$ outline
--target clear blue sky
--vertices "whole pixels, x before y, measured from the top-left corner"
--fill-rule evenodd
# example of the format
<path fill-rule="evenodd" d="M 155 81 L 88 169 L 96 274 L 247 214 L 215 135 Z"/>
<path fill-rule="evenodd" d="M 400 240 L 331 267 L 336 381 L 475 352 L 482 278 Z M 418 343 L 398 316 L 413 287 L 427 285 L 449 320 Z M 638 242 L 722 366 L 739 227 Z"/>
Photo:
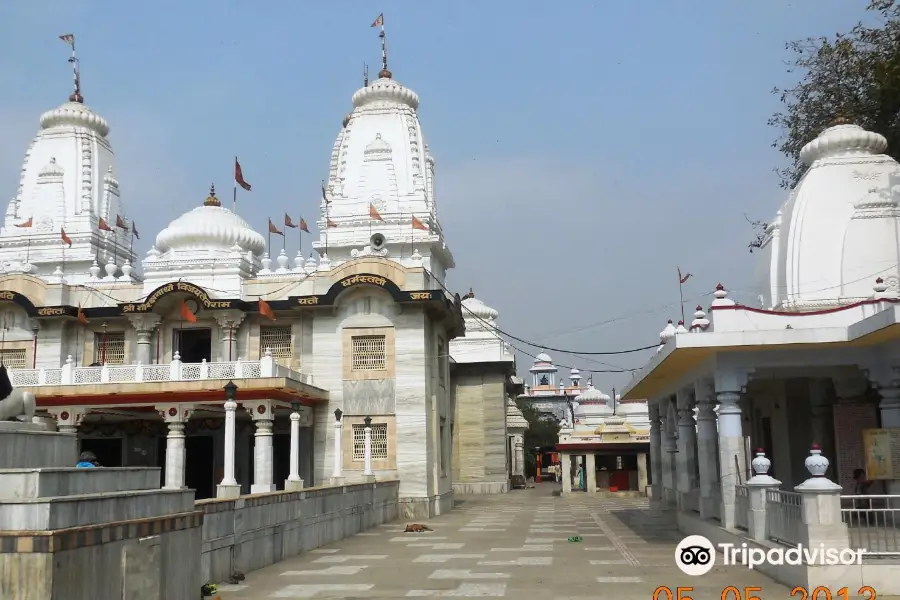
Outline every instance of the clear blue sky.
<path fill-rule="evenodd" d="M 769 219 L 785 197 L 772 171 L 783 159 L 770 145 L 778 134 L 765 123 L 778 104 L 770 89 L 794 81 L 785 71 L 785 41 L 847 29 L 864 16 L 867 0 L 590 2 L 482 1 L 409 2 L 211 1 L 108 2 L 39 0 L 33 3 L 5 2 L 0 7 L 0 197 L 4 205 L 15 194 L 22 158 L 42 112 L 64 101 L 72 86 L 66 48 L 57 35 L 75 32 L 81 60 L 85 101 L 109 120 L 124 199 L 144 236 L 141 252 L 170 220 L 203 201 L 210 181 L 230 196 L 233 155 L 239 155 L 254 192 L 240 200 L 238 211 L 259 230 L 286 211 L 314 220 L 332 146 L 367 61 L 375 73 L 381 52 L 371 22 L 384 10 L 394 77 L 420 94 L 423 129 L 436 159 L 439 216 L 458 262 L 450 284 L 463 293 L 469 288 L 501 312 L 501 326 L 517 336 L 563 349 L 604 350 L 654 344 L 667 318 L 679 318 L 676 266 L 695 274 L 685 287 L 689 312 L 719 281 L 753 303 L 752 258 L 745 248 L 752 235 L 744 217 Z M 557 362 L 586 370 L 607 368 L 595 362 L 550 352 Z M 645 353 L 599 360 L 628 368 L 643 365 Z M 594 379 L 604 389 L 625 384 L 628 375 L 603 375 Z M 530 367 L 530 357 L 519 354 L 521 372 Z"/>

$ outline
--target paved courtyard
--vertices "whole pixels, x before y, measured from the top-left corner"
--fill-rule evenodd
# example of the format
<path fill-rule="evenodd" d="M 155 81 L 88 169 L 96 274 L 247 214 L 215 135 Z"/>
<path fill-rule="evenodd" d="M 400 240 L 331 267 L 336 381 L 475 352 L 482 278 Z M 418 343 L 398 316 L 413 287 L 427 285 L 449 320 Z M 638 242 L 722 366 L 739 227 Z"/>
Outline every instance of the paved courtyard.
<path fill-rule="evenodd" d="M 244 600 L 268 598 L 399 598 L 422 597 L 517 597 L 529 600 L 598 599 L 652 599 L 657 586 L 669 586 L 675 599 L 677 586 L 692 586 L 695 590 L 687 595 L 696 600 L 719 599 L 725 586 L 760 586 L 760 599 L 791 598 L 789 589 L 744 568 L 718 566 L 708 575 L 694 578 L 682 574 L 674 564 L 674 549 L 681 537 L 667 520 L 649 515 L 646 499 L 563 498 L 551 495 L 560 486 L 540 483 L 535 489 L 517 490 L 499 497 L 458 497 L 456 510 L 426 523 L 435 531 L 417 534 L 403 532 L 406 522 L 395 522 L 249 574 L 241 585 L 220 585 L 221 600 Z M 582 542 L 568 542 L 570 536 L 581 536 Z M 657 600 L 669 600 L 664 593 Z"/>

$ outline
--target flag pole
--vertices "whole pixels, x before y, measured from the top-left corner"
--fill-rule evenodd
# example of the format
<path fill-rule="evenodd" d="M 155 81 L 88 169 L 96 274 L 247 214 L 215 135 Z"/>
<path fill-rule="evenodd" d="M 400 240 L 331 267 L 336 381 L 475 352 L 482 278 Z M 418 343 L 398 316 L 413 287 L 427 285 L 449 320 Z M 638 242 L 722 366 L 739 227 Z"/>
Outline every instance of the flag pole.
<path fill-rule="evenodd" d="M 236 193 L 237 185 L 233 185 L 233 211 L 236 215 Z"/>

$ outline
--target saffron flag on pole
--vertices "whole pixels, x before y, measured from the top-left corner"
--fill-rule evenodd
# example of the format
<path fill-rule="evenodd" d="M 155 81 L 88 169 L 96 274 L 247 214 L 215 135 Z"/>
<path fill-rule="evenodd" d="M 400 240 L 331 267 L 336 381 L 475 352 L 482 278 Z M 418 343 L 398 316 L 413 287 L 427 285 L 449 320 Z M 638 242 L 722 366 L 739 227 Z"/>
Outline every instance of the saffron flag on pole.
<path fill-rule="evenodd" d="M 382 12 L 375 20 L 372 24 L 371 27 L 380 27 L 384 25 L 384 16 Z"/>
<path fill-rule="evenodd" d="M 270 306 L 264 299 L 260 298 L 258 303 L 259 311 L 260 315 L 273 321 L 275 321 L 275 317 L 273 312 Z"/>
<path fill-rule="evenodd" d="M 187 305 L 184 300 L 180 300 L 180 315 L 182 319 L 191 323 L 195 323 L 198 321 L 196 316 Z"/>
<path fill-rule="evenodd" d="M 425 231 L 429 231 L 429 228 L 421 221 L 416 217 L 412 215 L 412 228 L 415 229 Z"/>
<path fill-rule="evenodd" d="M 122 218 L 121 216 L 117 214 L 116 217 L 116 227 L 123 229 L 127 231 L 128 227 L 126 223 Z"/>
<path fill-rule="evenodd" d="M 247 191 L 251 191 L 251 185 L 245 181 L 240 163 L 238 161 L 237 157 L 235 157 L 235 173 L 234 177 L 237 184 Z"/>
<path fill-rule="evenodd" d="M 384 220 L 373 204 L 370 204 L 370 209 L 369 214 L 370 218 L 383 222 Z"/>
<path fill-rule="evenodd" d="M 111 232 L 114 230 L 113 229 L 109 227 L 105 220 L 101 217 L 98 224 L 98 229 L 105 231 Z"/>
<path fill-rule="evenodd" d="M 296 228 L 297 228 L 297 225 L 293 223 L 291 217 L 286 213 L 285 212 L 284 219 L 284 223 L 285 227 Z"/>
<path fill-rule="evenodd" d="M 301 216 L 299 224 L 299 229 L 304 232 L 309 233 L 308 225 L 306 221 Z"/>
<path fill-rule="evenodd" d="M 140 237 L 137 229 L 136 228 L 134 221 L 132 221 L 131 231 L 135 238 L 140 239 Z"/>
<path fill-rule="evenodd" d="M 71 247 L 72 245 L 72 241 L 70 237 L 68 236 L 63 228 L 61 228 L 61 238 L 63 242 L 64 243 Z"/>
<path fill-rule="evenodd" d="M 21 228 L 29 228 L 33 226 L 33 217 L 29 217 L 29 219 L 23 223 L 17 224 L 14 226 Z"/>
<path fill-rule="evenodd" d="M 336 228 L 337 226 L 337 224 L 329 218 L 326 218 L 326 222 L 327 228 Z"/>
<path fill-rule="evenodd" d="M 688 273 L 682 276 L 682 271 L 681 273 L 680 268 L 681 267 L 677 268 L 678 272 L 679 283 L 683 284 L 693 275 L 690 273 Z"/>
<path fill-rule="evenodd" d="M 280 235 L 284 235 L 283 232 L 278 229 L 271 220 L 270 218 L 269 220 L 269 233 Z"/>
<path fill-rule="evenodd" d="M 79 304 L 77 314 L 77 319 L 80 323 L 84 324 L 88 324 L 88 320 L 83 312 L 81 304 Z"/>

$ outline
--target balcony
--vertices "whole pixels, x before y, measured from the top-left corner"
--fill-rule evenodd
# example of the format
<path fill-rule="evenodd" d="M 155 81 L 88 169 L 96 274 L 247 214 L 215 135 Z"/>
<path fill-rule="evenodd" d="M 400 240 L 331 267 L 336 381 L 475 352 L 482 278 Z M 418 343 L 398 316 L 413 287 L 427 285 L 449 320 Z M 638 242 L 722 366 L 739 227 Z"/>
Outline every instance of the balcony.
<path fill-rule="evenodd" d="M 264 397 L 291 402 L 299 401 L 305 404 L 328 398 L 328 392 L 315 387 L 310 376 L 278 364 L 268 348 L 263 357 L 255 361 L 240 360 L 225 362 L 183 363 L 177 351 L 171 363 L 145 365 L 139 364 L 78 367 L 70 355 L 62 367 L 26 370 L 18 369 L 8 371 L 13 386 L 31 389 L 37 398 L 39 406 L 55 405 L 73 401 L 106 404 L 111 402 L 144 403 L 159 394 L 177 393 L 186 400 L 212 394 L 218 398 L 223 384 L 233 379 L 241 389 L 241 395 Z"/>

